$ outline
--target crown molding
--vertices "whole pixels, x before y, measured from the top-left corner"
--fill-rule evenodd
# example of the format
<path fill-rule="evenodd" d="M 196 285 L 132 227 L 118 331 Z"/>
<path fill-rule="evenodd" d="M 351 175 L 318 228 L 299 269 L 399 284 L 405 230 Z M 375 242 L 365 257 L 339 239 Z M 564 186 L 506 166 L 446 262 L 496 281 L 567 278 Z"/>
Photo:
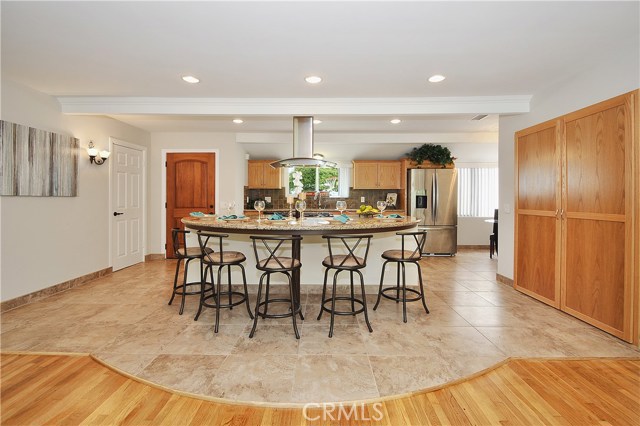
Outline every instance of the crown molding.
<path fill-rule="evenodd" d="M 476 144 L 483 143 L 493 144 L 498 143 L 498 132 L 459 132 L 457 133 L 345 133 L 315 133 L 314 138 L 314 143 L 323 145 L 338 144 L 361 143 L 365 140 L 367 144 L 420 144 L 426 141 L 433 143 L 472 143 Z M 292 138 L 292 132 L 279 133 L 275 132 L 248 132 L 246 133 L 236 133 L 236 143 L 249 144 L 291 144 Z"/>
<path fill-rule="evenodd" d="M 498 114 L 516 114 L 530 112 L 531 95 L 510 95 L 505 96 L 455 97 L 387 98 L 177 98 L 155 97 L 92 97 L 60 96 L 56 98 L 60 103 L 63 113 L 70 114 L 157 114 L 180 115 L 287 115 L 388 115 L 392 114 L 413 115 L 436 114 L 469 114 L 473 113 Z"/>

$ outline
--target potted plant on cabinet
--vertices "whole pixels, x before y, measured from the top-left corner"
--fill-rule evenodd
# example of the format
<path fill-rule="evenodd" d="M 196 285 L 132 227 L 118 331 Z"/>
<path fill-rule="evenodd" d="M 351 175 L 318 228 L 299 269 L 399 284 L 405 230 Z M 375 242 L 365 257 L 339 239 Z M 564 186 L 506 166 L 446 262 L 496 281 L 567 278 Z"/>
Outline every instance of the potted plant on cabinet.
<path fill-rule="evenodd" d="M 438 144 L 423 144 L 422 146 L 413 148 L 407 155 L 409 159 L 419 166 L 426 162 L 436 166 L 439 166 L 443 168 L 453 167 L 453 163 L 456 158 L 452 156 L 450 151 L 448 148 Z"/>

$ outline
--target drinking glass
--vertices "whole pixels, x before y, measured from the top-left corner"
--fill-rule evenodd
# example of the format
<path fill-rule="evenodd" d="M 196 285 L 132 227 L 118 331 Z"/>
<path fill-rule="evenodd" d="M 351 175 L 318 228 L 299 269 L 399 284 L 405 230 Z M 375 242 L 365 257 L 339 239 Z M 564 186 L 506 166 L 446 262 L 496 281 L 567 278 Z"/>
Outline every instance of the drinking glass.
<path fill-rule="evenodd" d="M 260 222 L 262 221 L 261 216 L 261 212 L 264 210 L 265 206 L 265 201 L 263 200 L 258 200 L 254 202 L 254 209 L 258 211 L 259 215 L 259 217 L 257 221 Z"/>
<path fill-rule="evenodd" d="M 387 206 L 387 205 L 386 201 L 384 201 L 380 200 L 382 201 L 377 201 L 377 208 L 380 212 L 381 216 L 382 215 Z"/>
<path fill-rule="evenodd" d="M 336 209 L 339 210 L 341 215 L 342 215 L 344 210 L 346 210 L 346 201 L 337 201 L 336 204 Z"/>
<path fill-rule="evenodd" d="M 227 213 L 228 215 L 232 215 L 235 209 L 236 205 L 235 201 L 231 201 L 227 203 L 225 203 L 227 206 Z"/>
<path fill-rule="evenodd" d="M 302 200 L 298 200 L 297 202 L 296 200 L 295 206 L 296 210 L 300 213 L 300 222 L 302 225 L 304 211 L 306 208 L 306 201 Z"/>

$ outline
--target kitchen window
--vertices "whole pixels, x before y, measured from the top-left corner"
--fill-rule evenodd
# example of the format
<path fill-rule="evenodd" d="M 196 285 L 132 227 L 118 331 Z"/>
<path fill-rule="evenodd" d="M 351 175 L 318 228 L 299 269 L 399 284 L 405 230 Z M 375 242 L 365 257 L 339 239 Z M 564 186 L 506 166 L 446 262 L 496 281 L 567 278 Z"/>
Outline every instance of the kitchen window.
<path fill-rule="evenodd" d="M 458 216 L 473 217 L 487 217 L 492 218 L 494 214 L 494 210 L 498 208 L 498 196 L 499 192 L 498 181 L 498 167 L 470 167 L 468 168 L 457 168 L 458 172 Z"/>
<path fill-rule="evenodd" d="M 286 168 L 287 172 L 285 177 L 286 181 L 287 195 L 297 192 L 294 183 L 294 172 L 300 172 L 301 176 L 302 192 L 317 192 L 319 191 L 328 192 L 330 197 L 348 197 L 349 191 L 349 183 L 348 178 L 350 169 L 345 167 L 333 168 L 299 167 Z"/>

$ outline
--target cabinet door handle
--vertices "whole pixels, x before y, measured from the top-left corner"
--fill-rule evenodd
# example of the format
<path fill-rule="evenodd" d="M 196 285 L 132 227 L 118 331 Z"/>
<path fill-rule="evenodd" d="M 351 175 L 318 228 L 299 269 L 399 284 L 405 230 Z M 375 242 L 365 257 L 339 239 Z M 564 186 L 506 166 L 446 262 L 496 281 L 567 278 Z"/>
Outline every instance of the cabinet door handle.
<path fill-rule="evenodd" d="M 561 218 L 559 216 L 559 209 L 556 209 L 555 211 L 555 215 L 556 219 L 557 219 Z"/>
<path fill-rule="evenodd" d="M 563 220 L 564 218 L 564 211 L 562 208 L 560 211 L 560 216 Z"/>
<path fill-rule="evenodd" d="M 119 212 L 115 212 L 114 211 L 113 216 L 117 216 L 122 215 L 125 213 Z"/>

